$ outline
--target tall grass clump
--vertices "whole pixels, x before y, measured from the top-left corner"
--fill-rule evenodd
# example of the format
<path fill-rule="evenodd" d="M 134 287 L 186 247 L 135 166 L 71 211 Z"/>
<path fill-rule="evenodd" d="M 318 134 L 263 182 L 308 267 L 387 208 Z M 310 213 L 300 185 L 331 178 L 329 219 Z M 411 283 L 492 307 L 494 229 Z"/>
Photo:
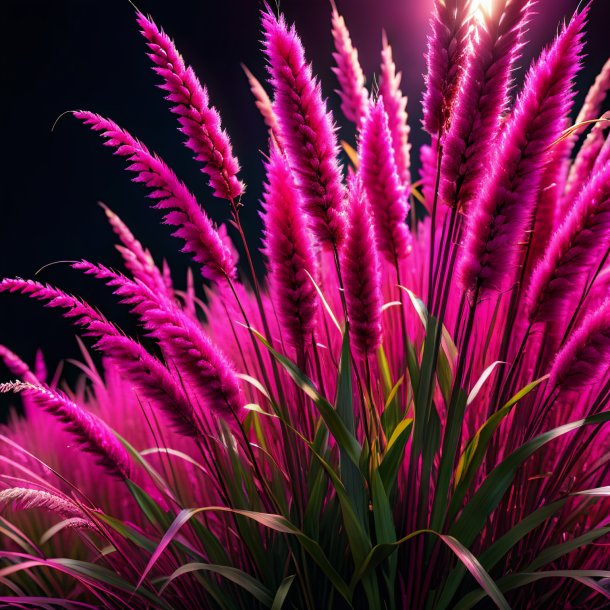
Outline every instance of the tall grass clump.
<path fill-rule="evenodd" d="M 574 83 L 582 62 L 588 5 L 570 17 L 529 69 L 522 84 L 512 80 L 536 9 L 534 0 L 496 0 L 488 11 L 466 0 L 436 0 L 429 35 L 423 126 L 430 138 L 420 152 L 420 175 L 411 163 L 407 102 L 390 43 L 384 35 L 378 77 L 368 86 L 346 24 L 334 3 L 329 10 L 340 107 L 357 132 L 343 164 L 336 124 L 294 26 L 266 6 L 261 16 L 267 82 L 245 69 L 249 86 L 269 131 L 261 212 L 264 230 L 261 242 L 246 234 L 239 214 L 253 204 L 240 177 L 240 166 L 212 98 L 167 35 L 147 15 L 136 14 L 152 64 L 181 131 L 210 187 L 197 198 L 157 154 L 115 122 L 89 111 L 74 112 L 123 162 L 195 264 L 183 292 L 112 210 L 103 208 L 119 243 L 124 272 L 85 260 L 73 264 L 74 270 L 99 279 L 138 321 L 142 333 L 131 337 L 84 299 L 37 281 L 9 277 L 0 282 L 0 292 L 32 297 L 71 321 L 83 337 L 83 378 L 73 388 L 48 375 L 41 357 L 31 366 L 1 345 L 0 357 L 12 376 L 0 385 L 0 392 L 19 392 L 24 408 L 0 430 L 0 606 L 17 607 L 174 609 L 213 608 L 432 610 L 483 608 L 602 608 L 610 604 L 610 298 L 610 165 L 606 97 L 610 84 L 609 63 L 593 85 L 582 110 L 574 107 Z M 205 211 L 208 205 L 226 206 L 227 226 L 216 226 Z M 266 274 L 259 274 L 251 250 L 263 252 Z M 246 257 L 240 270 L 234 239 Z"/>

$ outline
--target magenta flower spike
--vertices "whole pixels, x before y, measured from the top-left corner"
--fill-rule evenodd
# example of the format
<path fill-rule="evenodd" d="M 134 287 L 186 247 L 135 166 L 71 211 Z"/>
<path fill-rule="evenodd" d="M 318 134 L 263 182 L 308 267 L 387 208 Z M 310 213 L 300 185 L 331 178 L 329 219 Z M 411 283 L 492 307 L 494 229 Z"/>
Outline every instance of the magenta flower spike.
<path fill-rule="evenodd" d="M 62 393 L 46 386 L 20 382 L 0 384 L 0 393 L 13 392 L 26 392 L 40 408 L 48 412 L 61 421 L 69 432 L 82 444 L 85 451 L 93 454 L 99 464 L 110 474 L 117 477 L 126 479 L 130 478 L 132 463 L 127 452 L 121 443 L 101 420 L 75 403 Z"/>
<path fill-rule="evenodd" d="M 533 209 L 549 148 L 560 135 L 564 120 L 573 100 L 572 81 L 580 66 L 582 47 L 583 28 L 588 12 L 586 8 L 574 16 L 562 30 L 551 47 L 545 50 L 529 71 L 523 90 L 518 98 L 515 110 L 503 133 L 502 140 L 494 157 L 490 175 L 484 184 L 469 214 L 458 272 L 463 288 L 472 295 L 504 290 L 512 280 L 526 231 L 532 219 Z"/>
<path fill-rule="evenodd" d="M 150 197 L 159 201 L 155 207 L 162 210 L 169 210 L 164 218 L 166 224 L 178 227 L 172 234 L 186 242 L 183 251 L 192 254 L 195 261 L 202 265 L 202 274 L 206 277 L 217 281 L 234 277 L 236 273 L 233 257 L 211 222 L 194 197 L 168 166 L 159 157 L 150 153 L 144 145 L 112 121 L 90 112 L 80 111 L 74 114 L 79 119 L 101 133 L 106 145 L 115 149 L 115 154 L 127 158 L 129 164 L 127 169 L 137 174 L 133 181 L 142 183 L 151 190 Z"/>
<path fill-rule="evenodd" d="M 400 177 L 395 159 L 391 132 L 383 98 L 372 104 L 362 130 L 360 145 L 360 175 L 368 200 L 368 207 L 374 218 L 374 226 L 378 249 L 391 264 L 397 265 L 408 255 L 412 247 L 412 239 L 406 223 L 409 207 L 407 189 Z"/>
<path fill-rule="evenodd" d="M 31 371 L 29 367 L 21 358 L 4 346 L 0 344 L 0 359 L 4 364 L 11 374 L 21 379 L 26 382 L 34 384 L 38 384 L 39 382 L 35 374 Z"/>
<path fill-rule="evenodd" d="M 580 295 L 588 278 L 587 269 L 594 269 L 599 265 L 610 245 L 610 165 L 593 176 L 581 193 L 564 222 L 559 227 L 551 238 L 544 257 L 532 275 L 526 298 L 530 322 L 564 320 L 567 308 L 574 305 L 574 297 Z"/>
<path fill-rule="evenodd" d="M 353 350 L 362 357 L 373 355 L 381 343 L 382 328 L 381 323 L 381 301 L 379 264 L 374 233 L 365 192 L 358 177 L 352 177 L 349 187 L 349 210 L 350 221 L 345 244 L 342 250 L 341 266 L 343 270 L 350 338 Z"/>
<path fill-rule="evenodd" d="M 426 87 L 423 100 L 424 128 L 428 133 L 434 136 L 442 135 L 448 126 L 452 108 L 459 86 L 462 69 L 468 46 L 468 36 L 471 25 L 470 0 L 435 0 L 432 18 L 430 24 L 431 31 L 428 37 Z"/>
<path fill-rule="evenodd" d="M 473 46 L 466 59 L 464 71 L 455 100 L 450 127 L 443 141 L 442 162 L 442 181 L 440 187 L 441 200 L 448 206 L 467 209 L 471 201 L 476 197 L 489 166 L 492 152 L 495 148 L 502 117 L 506 110 L 512 70 L 520 54 L 523 33 L 527 25 L 532 5 L 530 0 L 507 0 L 496 3 L 490 13 L 484 11 L 476 28 L 476 35 Z"/>
<path fill-rule="evenodd" d="M 311 67 L 306 61 L 303 46 L 293 26 L 289 28 L 282 15 L 277 20 L 268 7 L 261 15 L 264 33 L 264 46 L 271 82 L 275 91 L 274 107 L 278 116 L 283 144 L 303 199 L 303 207 L 309 218 L 314 235 L 324 247 L 336 248 L 343 240 L 346 222 L 344 192 L 338 160 L 338 149 L 334 124 L 323 100 L 319 83 L 312 75 Z"/>
<path fill-rule="evenodd" d="M 381 66 L 380 70 L 379 95 L 382 100 L 388 119 L 388 123 L 391 134 L 391 141 L 399 177 L 404 188 L 408 191 L 411 182 L 410 171 L 410 154 L 411 146 L 409 142 L 410 127 L 408 123 L 407 106 L 407 99 L 402 93 L 400 87 L 402 74 L 396 70 L 391 48 L 384 31 L 382 39 Z"/>
<path fill-rule="evenodd" d="M 339 86 L 337 93 L 341 100 L 341 109 L 345 117 L 359 127 L 366 115 L 368 104 L 368 94 L 365 84 L 365 78 L 358 57 L 358 52 L 352 43 L 349 31 L 342 16 L 338 12 L 336 5 L 332 1 L 332 34 L 334 41 L 334 47 L 333 58 L 336 64 L 332 69 L 336 76 Z"/>
<path fill-rule="evenodd" d="M 317 278 L 317 267 L 312 238 L 303 212 L 300 194 L 295 184 L 288 162 L 276 146 L 272 145 L 269 160 L 266 165 L 267 177 L 263 203 L 264 239 L 263 243 L 269 271 L 271 297 L 277 313 L 282 330 L 289 344 L 301 352 L 311 340 L 314 327 L 317 307 L 317 294 L 311 278 Z"/>
<path fill-rule="evenodd" d="M 150 50 L 149 57 L 155 65 L 154 70 L 164 81 L 160 87 L 168 94 L 166 98 L 172 105 L 171 110 L 177 115 L 182 131 L 186 137 L 186 146 L 196 154 L 195 159 L 203 164 L 202 172 L 206 173 L 210 179 L 209 183 L 216 197 L 228 199 L 234 203 L 243 193 L 246 187 L 237 177 L 240 167 L 233 153 L 229 137 L 222 128 L 219 113 L 210 103 L 207 89 L 202 87 L 191 67 L 187 67 L 171 39 L 150 19 L 138 12 L 137 21 Z"/>
<path fill-rule="evenodd" d="M 281 140 L 279 124 L 276 114 L 273 108 L 273 104 L 268 94 L 263 86 L 247 67 L 242 64 L 242 68 L 248 80 L 250 88 L 255 100 L 255 104 L 269 130 L 270 134 L 275 140 L 279 144 Z"/>
<path fill-rule="evenodd" d="M 104 212 L 114 232 L 119 238 L 121 245 L 116 246 L 123 259 L 125 266 L 133 276 L 133 277 L 142 281 L 153 290 L 161 294 L 167 294 L 168 298 L 172 298 L 172 295 L 168 293 L 168 287 L 160 271 L 156 265 L 149 250 L 144 248 L 141 243 L 137 240 L 122 220 L 111 210 L 106 206 L 102 204 Z"/>
<path fill-rule="evenodd" d="M 601 120 L 594 125 L 583 143 L 570 168 L 561 208 L 558 211 L 558 220 L 561 221 L 565 215 L 569 212 L 581 187 L 588 181 L 591 175 L 606 141 L 608 132 L 610 129 L 610 111 L 603 114 L 600 118 Z"/>
<path fill-rule="evenodd" d="M 550 373 L 549 383 L 551 387 L 566 391 L 582 391 L 600 381 L 607 372 L 610 355 L 610 303 L 607 299 L 596 311 L 588 315 L 571 335 L 565 345 L 558 353 Z"/>
<path fill-rule="evenodd" d="M 181 377 L 197 394 L 208 413 L 222 416 L 231 423 L 238 417 L 243 406 L 243 397 L 235 370 L 219 348 L 209 338 L 195 321 L 173 303 L 161 298 L 141 282 L 131 280 L 101 265 L 97 265 L 84 261 L 73 266 L 104 281 L 113 288 L 116 295 L 137 314 L 149 334 L 157 340 L 170 367 L 175 366 Z M 99 347 L 105 347 L 103 341 Z"/>

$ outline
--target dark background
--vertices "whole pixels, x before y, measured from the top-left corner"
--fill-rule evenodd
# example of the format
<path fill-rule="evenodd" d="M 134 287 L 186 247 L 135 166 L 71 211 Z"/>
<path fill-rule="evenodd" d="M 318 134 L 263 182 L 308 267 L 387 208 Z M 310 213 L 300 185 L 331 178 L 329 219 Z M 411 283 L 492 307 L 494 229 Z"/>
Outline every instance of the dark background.
<path fill-rule="evenodd" d="M 111 117 L 161 154 L 193 190 L 214 219 L 224 221 L 228 209 L 223 201 L 212 198 L 198 167 L 184 147 L 150 67 L 129 0 L 2 0 L 3 51 L 0 55 L 2 82 L 0 101 L 2 157 L 0 165 L 0 276 L 33 277 L 39 268 L 55 261 L 85 259 L 119 265 L 113 237 L 96 202 L 103 201 L 119 214 L 157 259 L 168 258 L 178 285 L 182 285 L 188 258 L 178 252 L 178 243 L 160 223 L 160 214 L 148 208 L 142 187 L 132 184 L 122 165 L 98 139 L 69 115 L 61 118 L 52 132 L 52 124 L 63 111 L 79 108 L 90 109 Z M 221 114 L 243 168 L 241 176 L 248 185 L 244 218 L 253 248 L 259 248 L 258 202 L 263 175 L 259 151 L 266 147 L 266 131 L 253 103 L 239 62 L 245 62 L 261 81 L 265 76 L 258 21 L 258 0 L 138 0 L 139 9 L 150 14 L 173 37 L 187 62 L 192 64 Z M 336 0 L 349 26 L 368 79 L 377 71 L 382 27 L 388 32 L 408 97 L 414 149 L 426 139 L 419 126 L 425 43 L 431 0 Z M 0 341 L 31 362 L 37 348 L 41 347 L 53 367 L 63 358 L 76 357 L 79 352 L 68 321 L 21 296 L 0 295 Z M 338 107 L 331 67 L 330 0 L 283 0 L 281 8 L 297 26 L 333 110 Z M 105 288 L 69 269 L 66 264 L 56 264 L 41 271 L 36 278 L 81 294 L 130 330 L 133 326 Z M 609 54 L 608 31 L 610 0 L 595 0 L 591 13 L 586 66 L 580 75 L 577 105 Z M 541 0 L 530 30 L 531 43 L 525 51 L 524 66 L 556 32 L 558 23 L 576 8 L 578 0 Z M 345 139 L 353 140 L 353 133 L 337 112 Z M 9 376 L 0 365 L 0 381 Z"/>

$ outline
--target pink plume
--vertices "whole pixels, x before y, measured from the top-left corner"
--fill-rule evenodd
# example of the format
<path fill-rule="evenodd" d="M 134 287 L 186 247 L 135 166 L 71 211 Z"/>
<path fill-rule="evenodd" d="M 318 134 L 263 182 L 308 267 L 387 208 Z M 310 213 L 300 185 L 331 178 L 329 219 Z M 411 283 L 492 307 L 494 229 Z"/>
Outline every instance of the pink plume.
<path fill-rule="evenodd" d="M 246 66 L 242 63 L 242 68 L 248 80 L 251 91 L 255 99 L 255 104 L 263 118 L 271 134 L 278 144 L 280 143 L 280 132 L 279 123 L 275 112 L 273 108 L 273 104 L 262 84 L 258 80 Z"/>
<path fill-rule="evenodd" d="M 148 249 L 145 249 L 142 245 L 133 235 L 129 229 L 119 217 L 111 210 L 103 204 L 102 205 L 104 212 L 114 232 L 118 237 L 122 245 L 116 246 L 123 259 L 125 266 L 134 277 L 142 281 L 152 289 L 159 291 L 159 295 L 167 293 L 167 285 L 153 259 Z M 172 298 L 173 295 L 167 294 L 168 298 Z"/>
<path fill-rule="evenodd" d="M 57 494 L 37 489 L 18 487 L 14 487 L 0 491 L 0 504 L 7 503 L 12 503 L 23 509 L 40 508 L 57 514 L 61 516 L 65 519 L 78 519 L 89 527 L 93 527 L 93 524 L 84 511 L 80 509 L 77 504 L 68 498 Z"/>
<path fill-rule="evenodd" d="M 350 35 L 344 19 L 339 13 L 334 3 L 332 3 L 332 32 L 335 49 L 333 56 L 336 65 L 332 69 L 336 76 L 339 84 L 338 94 L 341 100 L 341 110 L 347 119 L 360 126 L 367 110 L 368 102 L 368 93 L 365 86 L 365 78 L 358 59 L 358 51 L 353 47 Z"/>
<path fill-rule="evenodd" d="M 423 101 L 424 118 L 423 123 L 425 130 L 432 135 L 442 135 L 448 125 L 455 96 L 457 94 L 461 71 L 468 45 L 468 37 L 470 26 L 470 0 L 435 0 L 433 16 L 431 20 L 431 31 L 428 37 L 426 88 Z"/>
<path fill-rule="evenodd" d="M 551 369 L 549 382 L 550 386 L 566 391 L 578 391 L 588 386 L 596 385 L 607 371 L 610 357 L 610 302 L 606 300 L 600 308 L 586 317 L 577 329 L 573 331 L 564 347 L 559 351 Z"/>
<path fill-rule="evenodd" d="M 463 75 L 456 97 L 450 126 L 443 141 L 442 176 L 440 187 L 440 195 L 445 204 L 453 207 L 468 208 L 469 203 L 475 198 L 480 188 L 480 184 L 489 168 L 490 156 L 498 135 L 501 118 L 507 106 L 511 72 L 520 53 L 522 34 L 527 24 L 532 3 L 530 0 L 506 0 L 493 9 L 488 15 L 483 12 L 473 47 L 467 58 Z"/>
<path fill-rule="evenodd" d="M 194 197 L 172 171 L 159 157 L 150 153 L 144 145 L 112 121 L 90 112 L 78 111 L 75 116 L 96 131 L 101 132 L 106 141 L 106 145 L 115 149 L 115 154 L 127 158 L 130 164 L 127 169 L 137 174 L 133 181 L 143 183 L 151 190 L 150 197 L 158 201 L 156 208 L 169 211 L 164 218 L 166 224 L 178 227 L 172 235 L 184 240 L 186 244 L 182 251 L 192 254 L 194 259 L 202 265 L 202 274 L 209 279 L 220 280 L 226 277 L 232 278 L 236 276 L 235 261 L 208 217 L 203 211 Z"/>
<path fill-rule="evenodd" d="M 562 320 L 565 316 L 565 311 L 581 293 L 588 276 L 588 271 L 598 264 L 610 246 L 610 164 L 604 170 L 596 174 L 584 188 L 565 221 L 557 230 L 551 239 L 544 257 L 533 273 L 527 295 L 527 303 L 530 321 Z"/>
<path fill-rule="evenodd" d="M 601 120 L 594 125 L 580 149 L 570 169 L 563 199 L 563 204 L 559 216 L 561 221 L 561 215 L 568 213 L 572 204 L 583 184 L 587 182 L 591 175 L 604 145 L 606 138 L 606 133 L 610 127 L 610 112 L 606 112 L 601 116 Z"/>
<path fill-rule="evenodd" d="M 312 238 L 306 224 L 299 192 L 296 187 L 287 161 L 277 147 L 272 146 L 269 160 L 266 165 L 267 175 L 264 197 L 264 251 L 268 260 L 270 291 L 282 329 L 285 333 L 289 343 L 300 351 L 311 341 L 315 319 L 317 299 L 316 292 L 308 273 L 315 278 L 317 274 L 317 267 L 313 247 Z"/>
<path fill-rule="evenodd" d="M 359 148 L 360 162 L 360 174 L 370 209 L 374 218 L 374 226 L 378 249 L 390 263 L 397 264 L 410 253 L 412 238 L 405 221 L 409 210 L 406 188 L 399 176 L 392 145 L 392 137 L 382 97 L 376 103 L 372 104 L 363 126 Z"/>
<path fill-rule="evenodd" d="M 212 342 L 197 322 L 193 320 L 175 304 L 160 298 L 141 282 L 132 280 L 101 265 L 97 265 L 84 261 L 73 266 L 104 281 L 114 289 L 114 293 L 121 297 L 121 302 L 129 306 L 140 318 L 150 335 L 158 341 L 169 364 L 176 367 L 180 375 L 189 385 L 211 414 L 221 415 L 231 422 L 238 417 L 243 405 L 243 399 L 237 376 L 232 366 L 216 344 Z"/>
<path fill-rule="evenodd" d="M 322 98 L 320 85 L 312 75 L 311 66 L 306 62 L 303 46 L 293 27 L 288 27 L 282 15 L 277 20 L 268 7 L 262 14 L 265 53 L 267 57 L 270 79 L 275 91 L 275 109 L 278 116 L 283 144 L 302 196 L 304 209 L 309 217 L 313 233 L 321 243 L 331 247 L 339 246 L 344 236 L 345 228 L 345 202 L 338 157 L 338 149 L 333 121 Z"/>
<path fill-rule="evenodd" d="M 407 112 L 407 99 L 402 93 L 400 87 L 402 74 L 396 71 L 396 67 L 393 59 L 391 47 L 384 31 L 382 45 L 379 94 L 388 117 L 388 123 L 391 134 L 391 143 L 401 184 L 407 189 L 410 184 L 410 148 L 409 137 L 410 131 Z"/>
<path fill-rule="evenodd" d="M 240 168 L 237 160 L 234 156 L 229 138 L 221 126 L 221 121 L 218 112 L 210 103 L 206 88 L 202 87 L 192 68 L 187 66 L 171 40 L 152 20 L 138 12 L 137 21 L 150 49 L 149 56 L 155 65 L 154 70 L 164 81 L 160 88 L 168 93 L 166 98 L 172 105 L 172 112 L 178 115 L 181 130 L 187 138 L 185 145 L 195 153 L 195 158 L 203 164 L 202 171 L 210 177 L 209 183 L 215 196 L 234 201 L 244 192 L 244 184 L 237 177 Z"/>
<path fill-rule="evenodd" d="M 4 364 L 11 374 L 29 383 L 35 384 L 39 383 L 39 381 L 34 373 L 30 369 L 26 363 L 21 360 L 17 355 L 4 346 L 0 344 L 0 359 Z"/>
<path fill-rule="evenodd" d="M 575 15 L 569 24 L 565 26 L 551 47 L 545 50 L 529 72 L 522 92 L 517 101 L 516 108 L 504 131 L 497 155 L 493 159 L 490 177 L 482 187 L 480 195 L 473 203 L 469 217 L 458 272 L 463 288 L 472 294 L 503 290 L 512 279 L 526 230 L 530 225 L 537 193 L 550 147 L 560 135 L 564 120 L 573 100 L 572 81 L 580 66 L 582 46 L 582 31 L 589 9 L 585 9 Z"/>
<path fill-rule="evenodd" d="M 76 437 L 83 446 L 84 450 L 95 455 L 99 464 L 104 467 L 109 474 L 122 478 L 130 478 L 132 464 L 128 453 L 104 422 L 69 399 L 62 393 L 46 386 L 20 382 L 0 384 L 0 393 L 13 392 L 26 392 L 39 407 L 53 415 L 65 424 L 66 429 Z"/>
<path fill-rule="evenodd" d="M 64 317 L 71 319 L 79 326 L 88 327 L 94 324 L 111 327 L 110 323 L 95 309 L 80 299 L 51 286 L 42 284 L 31 280 L 5 278 L 0 283 L 0 292 L 20 293 L 40 301 L 45 301 L 47 307 L 65 309 Z"/>
<path fill-rule="evenodd" d="M 342 250 L 341 265 L 343 275 L 351 344 L 355 352 L 365 357 L 374 353 L 381 343 L 382 328 L 381 323 L 381 311 L 382 303 L 380 285 L 380 271 L 374 233 L 365 192 L 358 176 L 350 179 L 349 190 L 349 199 L 350 221 L 345 243 Z"/>
<path fill-rule="evenodd" d="M 610 89 L 610 59 L 608 59 L 588 92 L 582 107 L 575 122 L 575 125 L 588 121 L 597 119 L 601 115 L 603 103 Z M 573 134 L 576 136 L 586 129 L 586 125 L 577 128 L 577 131 Z"/>

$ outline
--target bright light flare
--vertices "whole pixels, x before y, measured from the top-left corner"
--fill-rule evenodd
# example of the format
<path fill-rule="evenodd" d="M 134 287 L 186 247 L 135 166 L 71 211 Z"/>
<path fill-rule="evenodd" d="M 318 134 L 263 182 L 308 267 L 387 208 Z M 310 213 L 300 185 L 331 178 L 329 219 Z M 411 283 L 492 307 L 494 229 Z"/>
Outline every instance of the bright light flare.
<path fill-rule="evenodd" d="M 479 14 L 482 13 L 489 15 L 492 11 L 494 4 L 494 0 L 473 0 L 472 7 L 473 13 Z"/>

